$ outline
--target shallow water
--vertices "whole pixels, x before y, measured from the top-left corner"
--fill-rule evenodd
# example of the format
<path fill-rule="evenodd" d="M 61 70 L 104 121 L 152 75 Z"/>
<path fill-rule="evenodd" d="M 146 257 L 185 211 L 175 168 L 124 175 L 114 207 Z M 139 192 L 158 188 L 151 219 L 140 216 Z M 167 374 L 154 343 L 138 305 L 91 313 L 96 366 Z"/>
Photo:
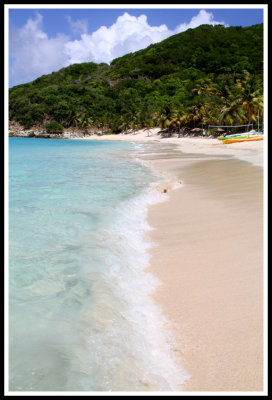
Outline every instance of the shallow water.
<path fill-rule="evenodd" d="M 122 391 L 175 390 L 177 383 L 182 383 L 183 375 L 174 363 L 170 350 L 170 341 L 163 329 L 165 321 L 157 305 L 152 302 L 150 295 L 158 283 L 156 277 L 144 271 L 149 263 L 148 249 L 150 244 L 145 233 L 150 228 L 145 220 L 148 204 L 163 200 L 160 194 L 152 188 L 161 179 L 136 158 L 142 144 L 91 141 L 9 138 L 9 387 L 10 391 Z"/>

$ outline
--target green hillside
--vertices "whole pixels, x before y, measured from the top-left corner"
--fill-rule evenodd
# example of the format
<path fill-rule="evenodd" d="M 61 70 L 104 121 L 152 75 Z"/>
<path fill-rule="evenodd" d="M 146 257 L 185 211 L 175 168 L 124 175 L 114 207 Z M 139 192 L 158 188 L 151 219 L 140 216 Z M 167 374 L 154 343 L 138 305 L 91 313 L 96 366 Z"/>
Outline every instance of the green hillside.
<path fill-rule="evenodd" d="M 241 123 L 256 122 L 258 114 L 262 118 L 263 68 L 263 24 L 247 27 L 230 27 L 203 25 L 194 29 L 190 29 L 144 49 L 113 60 L 110 65 L 90 63 L 75 64 L 48 75 L 44 75 L 29 83 L 13 87 L 9 91 L 9 118 L 22 124 L 27 128 L 50 121 L 56 121 L 63 126 L 96 127 L 119 132 L 124 129 L 151 126 L 171 127 L 178 130 L 182 126 L 194 127 L 203 124 L 216 124 L 227 125 Z"/>

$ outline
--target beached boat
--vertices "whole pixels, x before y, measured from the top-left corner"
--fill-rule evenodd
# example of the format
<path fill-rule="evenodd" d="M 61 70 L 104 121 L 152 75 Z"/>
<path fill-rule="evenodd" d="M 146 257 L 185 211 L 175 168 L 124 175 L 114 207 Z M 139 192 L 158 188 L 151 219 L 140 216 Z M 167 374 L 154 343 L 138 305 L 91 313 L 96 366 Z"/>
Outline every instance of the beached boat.
<path fill-rule="evenodd" d="M 228 135 L 224 136 L 220 136 L 219 135 L 218 140 L 225 140 L 235 138 L 241 138 L 254 137 L 259 135 L 261 133 L 256 132 L 255 130 L 251 130 L 251 131 L 243 133 L 233 134 Z"/>
<path fill-rule="evenodd" d="M 265 139 L 263 135 L 255 135 L 257 136 L 240 137 L 235 137 L 226 139 L 221 142 L 224 144 L 235 143 L 249 141 L 257 141 Z"/>

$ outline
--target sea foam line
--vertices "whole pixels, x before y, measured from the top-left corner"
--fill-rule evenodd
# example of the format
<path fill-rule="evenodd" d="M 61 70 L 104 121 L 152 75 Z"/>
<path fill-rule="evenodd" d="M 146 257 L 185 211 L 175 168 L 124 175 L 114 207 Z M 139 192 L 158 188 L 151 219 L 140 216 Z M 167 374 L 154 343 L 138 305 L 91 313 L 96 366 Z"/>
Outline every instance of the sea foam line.
<path fill-rule="evenodd" d="M 77 348 L 72 367 L 73 371 L 78 371 L 78 377 L 81 387 L 89 387 L 89 378 L 93 379 L 92 390 L 103 391 L 178 391 L 189 376 L 174 360 L 174 355 L 171 349 L 174 343 L 173 335 L 166 328 L 168 321 L 161 311 L 160 307 L 152 300 L 152 295 L 160 284 L 159 279 L 146 270 L 150 265 L 150 255 L 149 250 L 153 244 L 147 234 L 152 228 L 147 221 L 148 207 L 153 204 L 164 201 L 167 195 L 160 193 L 153 184 L 146 191 L 122 204 L 117 217 L 110 229 L 101 233 L 102 240 L 106 241 L 109 251 L 103 256 L 107 271 L 96 278 L 93 292 L 92 307 L 86 310 L 84 319 L 91 324 L 84 332 L 81 339 L 81 347 Z"/>
<path fill-rule="evenodd" d="M 146 269 L 150 266 L 150 249 L 153 245 L 147 231 L 153 230 L 147 220 L 149 206 L 167 200 L 168 194 L 159 189 L 167 180 L 157 172 L 158 181 L 152 183 L 145 191 L 129 200 L 122 202 L 116 210 L 116 218 L 110 227 L 97 232 L 102 242 L 101 250 L 104 260 L 105 272 L 97 271 L 92 290 L 93 295 L 92 306 L 88 308 L 84 314 L 84 320 L 91 323 L 82 336 L 81 341 L 82 346 L 77 348 L 72 367 L 73 371 L 77 371 L 81 387 L 89 388 L 91 379 L 92 391 L 181 391 L 182 384 L 190 377 L 184 369 L 176 363 L 173 351 L 174 339 L 171 332 L 167 329 L 168 319 L 162 312 L 158 304 L 153 301 L 152 295 L 162 282 Z M 146 162 L 139 160 L 144 166 Z M 105 242 L 108 248 L 105 252 Z"/>
<path fill-rule="evenodd" d="M 146 234 L 151 228 L 147 221 L 148 206 L 166 200 L 166 196 L 161 194 L 154 186 L 147 192 L 129 201 L 123 210 L 122 216 L 118 220 L 115 227 L 115 233 L 118 238 L 119 243 L 126 248 L 127 262 L 126 267 L 112 263 L 111 275 L 118 281 L 118 295 L 127 302 L 124 308 L 124 314 L 126 319 L 131 323 L 134 332 L 141 342 L 140 351 L 142 357 L 144 357 L 144 368 L 146 379 L 146 385 L 149 386 L 152 381 L 159 390 L 176 390 L 189 376 L 186 372 L 176 365 L 171 350 L 171 342 L 173 339 L 170 334 L 165 328 L 168 322 L 167 318 L 163 315 L 158 305 L 154 303 L 151 296 L 161 282 L 155 276 L 146 270 L 150 265 L 150 255 L 149 250 L 153 244 Z M 137 363 L 142 363 L 141 358 Z"/>

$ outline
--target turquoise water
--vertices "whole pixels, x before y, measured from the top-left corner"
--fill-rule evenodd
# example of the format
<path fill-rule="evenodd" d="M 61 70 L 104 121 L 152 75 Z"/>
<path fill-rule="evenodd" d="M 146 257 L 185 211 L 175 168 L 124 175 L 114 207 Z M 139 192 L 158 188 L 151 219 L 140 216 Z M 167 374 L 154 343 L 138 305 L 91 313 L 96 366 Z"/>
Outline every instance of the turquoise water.
<path fill-rule="evenodd" d="M 9 391 L 139 391 L 174 390 L 177 381 L 181 382 L 180 373 L 172 358 L 168 340 L 163 332 L 165 320 L 159 309 L 151 300 L 150 295 L 158 283 L 155 277 L 145 271 L 149 261 L 148 249 L 150 244 L 145 233 L 150 228 L 146 221 L 147 205 L 161 200 L 159 193 L 153 189 L 159 178 L 148 168 L 136 159 L 140 146 L 132 143 L 41 139 L 9 138 L 9 377 Z"/>

